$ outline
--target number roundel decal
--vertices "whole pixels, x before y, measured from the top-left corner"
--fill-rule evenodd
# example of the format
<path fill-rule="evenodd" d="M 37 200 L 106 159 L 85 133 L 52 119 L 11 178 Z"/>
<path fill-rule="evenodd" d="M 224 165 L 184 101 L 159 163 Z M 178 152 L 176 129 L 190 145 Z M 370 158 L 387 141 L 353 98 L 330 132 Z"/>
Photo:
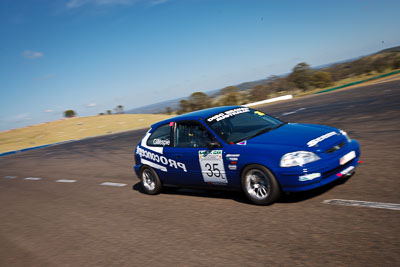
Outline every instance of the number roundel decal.
<path fill-rule="evenodd" d="M 206 173 L 208 177 L 213 177 L 213 176 L 217 177 L 221 177 L 221 172 L 219 168 L 218 167 L 218 163 L 214 163 L 212 164 L 210 163 L 206 163 L 205 166 L 208 170 L 208 172 Z"/>
<path fill-rule="evenodd" d="M 222 150 L 200 150 L 199 153 L 199 159 L 202 175 L 205 182 L 220 183 L 227 183 L 226 175 L 223 161 Z"/>

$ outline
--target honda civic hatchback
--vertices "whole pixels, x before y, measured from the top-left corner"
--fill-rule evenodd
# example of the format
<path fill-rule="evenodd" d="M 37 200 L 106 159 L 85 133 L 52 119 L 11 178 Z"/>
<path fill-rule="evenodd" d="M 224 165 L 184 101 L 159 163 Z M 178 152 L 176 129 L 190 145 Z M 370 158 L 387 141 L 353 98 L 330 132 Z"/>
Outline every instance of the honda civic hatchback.
<path fill-rule="evenodd" d="M 134 170 L 139 178 L 145 192 L 152 195 L 160 193 L 163 186 L 195 187 L 242 190 L 249 200 L 256 204 L 267 205 L 276 201 L 283 192 L 293 192 L 304 191 L 316 188 L 353 174 L 360 156 L 360 147 L 357 141 L 349 138 L 344 131 L 327 126 L 307 124 L 287 123 L 251 108 L 238 106 L 212 108 L 193 112 L 155 123 L 136 147 Z"/>

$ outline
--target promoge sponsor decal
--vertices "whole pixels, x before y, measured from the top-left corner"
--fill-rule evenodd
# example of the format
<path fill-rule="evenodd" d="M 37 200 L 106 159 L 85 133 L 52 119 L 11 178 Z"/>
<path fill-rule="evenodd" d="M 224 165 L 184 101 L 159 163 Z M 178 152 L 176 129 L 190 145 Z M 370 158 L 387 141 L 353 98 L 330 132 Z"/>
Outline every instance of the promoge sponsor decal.
<path fill-rule="evenodd" d="M 312 140 L 307 143 L 308 147 L 312 147 L 316 145 L 320 142 L 321 142 L 326 139 L 332 136 L 337 135 L 337 133 L 333 131 L 332 131 L 317 138 Z"/>
<path fill-rule="evenodd" d="M 227 154 L 226 156 L 230 164 L 228 165 L 228 169 L 231 170 L 237 170 L 237 165 L 236 165 L 239 159 L 240 155 L 241 154 Z"/>
<path fill-rule="evenodd" d="M 236 109 L 228 110 L 226 111 L 215 115 L 207 119 L 207 122 L 217 121 L 217 122 L 230 117 L 243 113 L 250 112 L 250 109 L 248 108 L 234 108 Z"/>
<path fill-rule="evenodd" d="M 349 166 L 349 167 L 345 169 L 341 172 L 337 174 L 338 177 L 342 177 L 344 175 L 350 175 L 351 173 L 355 168 L 354 166 Z"/>
<path fill-rule="evenodd" d="M 179 169 L 183 170 L 184 172 L 188 172 L 184 163 L 175 161 L 176 160 L 166 158 L 165 156 L 156 154 L 150 151 L 143 149 L 139 146 L 136 151 L 136 155 L 137 153 L 140 157 L 142 163 L 161 170 L 165 172 L 167 172 L 167 168 L 166 167 L 168 166 L 172 168 Z M 156 163 L 161 163 L 162 165 L 158 164 Z"/>
<path fill-rule="evenodd" d="M 299 181 L 308 181 L 313 180 L 322 176 L 321 175 L 320 173 L 313 173 L 311 174 L 307 174 L 299 177 Z"/>
<path fill-rule="evenodd" d="M 352 151 L 343 156 L 340 160 L 340 165 L 343 165 L 347 163 L 356 157 L 356 155 L 355 151 Z"/>
<path fill-rule="evenodd" d="M 232 164 L 228 165 L 229 170 L 237 170 L 237 165 L 230 165 Z"/>

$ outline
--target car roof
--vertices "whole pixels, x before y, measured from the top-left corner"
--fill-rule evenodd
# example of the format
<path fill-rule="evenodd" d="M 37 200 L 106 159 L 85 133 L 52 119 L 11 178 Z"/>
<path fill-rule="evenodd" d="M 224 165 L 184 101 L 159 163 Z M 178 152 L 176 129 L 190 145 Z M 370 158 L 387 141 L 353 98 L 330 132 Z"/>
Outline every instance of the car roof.
<path fill-rule="evenodd" d="M 156 123 L 150 126 L 153 130 L 154 129 L 161 125 L 163 125 L 167 123 L 172 122 L 187 120 L 196 120 L 203 119 L 203 120 L 211 116 L 231 109 L 243 107 L 244 106 L 224 106 L 220 107 L 217 107 L 211 108 L 195 111 L 177 116 Z"/>

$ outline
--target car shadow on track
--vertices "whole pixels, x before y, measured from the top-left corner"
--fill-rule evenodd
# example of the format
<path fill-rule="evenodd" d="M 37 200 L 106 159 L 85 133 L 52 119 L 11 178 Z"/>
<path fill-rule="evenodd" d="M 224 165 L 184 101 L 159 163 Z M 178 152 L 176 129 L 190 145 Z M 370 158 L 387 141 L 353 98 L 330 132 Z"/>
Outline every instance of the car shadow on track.
<path fill-rule="evenodd" d="M 252 204 L 241 192 L 235 191 L 227 191 L 207 189 L 188 188 L 168 187 L 164 187 L 161 194 L 172 195 L 179 195 L 193 197 L 203 197 L 210 198 L 227 199 L 231 199 L 238 202 L 246 204 Z M 141 183 L 139 182 L 133 185 L 132 189 L 141 193 L 146 194 L 142 187 Z"/>
<path fill-rule="evenodd" d="M 178 195 L 194 197 L 202 197 L 222 199 L 231 199 L 235 201 L 240 203 L 253 205 L 253 203 L 247 199 L 243 193 L 238 191 L 223 191 L 207 189 L 187 188 L 168 187 L 164 187 L 161 194 L 174 195 Z M 283 193 L 276 203 L 295 203 L 305 201 L 316 197 L 325 193 L 329 191 L 333 188 L 341 185 L 347 182 L 350 177 L 347 177 L 324 186 L 319 188 L 303 192 L 289 193 Z M 139 182 L 132 186 L 132 189 L 141 193 L 146 194 L 142 187 L 141 183 Z"/>

